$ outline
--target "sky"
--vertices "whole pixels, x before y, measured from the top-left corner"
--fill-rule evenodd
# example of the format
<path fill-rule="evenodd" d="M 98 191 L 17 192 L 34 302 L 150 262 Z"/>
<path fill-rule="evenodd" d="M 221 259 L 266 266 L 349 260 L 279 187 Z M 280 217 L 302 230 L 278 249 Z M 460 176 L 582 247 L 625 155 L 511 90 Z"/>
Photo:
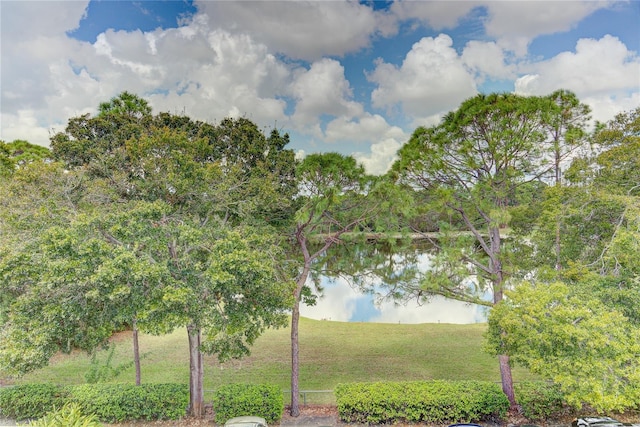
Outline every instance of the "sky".
<path fill-rule="evenodd" d="M 640 1 L 454 1 L 347 1 L 331 0 L 301 1 L 248 0 L 226 1 L 136 1 L 90 0 L 56 1 L 0 0 L 0 72 L 1 110 L 0 139 L 9 142 L 20 138 L 47 147 L 51 133 L 62 131 L 71 117 L 96 113 L 98 105 L 127 90 L 147 99 L 155 113 L 170 112 L 216 124 L 226 117 L 247 117 L 267 132 L 275 127 L 291 136 L 290 147 L 300 154 L 333 151 L 354 155 L 371 174 L 384 173 L 417 126 L 436 125 L 442 116 L 478 93 L 513 92 L 524 95 L 546 95 L 558 89 L 569 89 L 593 109 L 593 119 L 606 122 L 618 113 L 640 107 Z"/>

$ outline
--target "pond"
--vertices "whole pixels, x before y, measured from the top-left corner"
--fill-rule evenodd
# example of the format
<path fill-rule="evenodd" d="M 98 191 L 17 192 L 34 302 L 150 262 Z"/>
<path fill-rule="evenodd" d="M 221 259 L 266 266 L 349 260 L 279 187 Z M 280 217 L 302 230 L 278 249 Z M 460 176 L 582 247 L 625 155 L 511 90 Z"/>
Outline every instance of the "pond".
<path fill-rule="evenodd" d="M 387 300 L 377 301 L 375 296 L 363 292 L 344 278 L 331 278 L 321 275 L 320 284 L 322 289 L 314 306 L 301 305 L 301 316 L 317 320 L 325 320 L 347 322 L 404 323 L 408 324 L 431 323 L 448 323 L 463 324 L 484 323 L 487 319 L 488 311 L 486 307 L 466 303 L 441 297 L 433 297 L 427 302 L 419 303 L 414 299 L 402 304 Z M 430 262 L 429 249 L 423 247 L 415 258 L 415 263 L 420 271 L 424 271 L 429 268 Z M 378 289 L 383 288 L 382 278 L 369 284 Z M 393 257 L 403 257 L 402 253 L 396 253 Z"/>
<path fill-rule="evenodd" d="M 487 308 L 438 297 L 434 297 L 430 302 L 419 305 L 414 299 L 405 305 L 398 305 L 389 300 L 377 305 L 374 297 L 351 287 L 345 280 L 339 280 L 331 281 L 323 279 L 322 284 L 324 289 L 315 306 L 301 305 L 301 316 L 318 320 L 325 320 L 351 322 L 404 323 L 408 324 L 431 323 L 446 323 L 467 324 L 487 322 Z"/>

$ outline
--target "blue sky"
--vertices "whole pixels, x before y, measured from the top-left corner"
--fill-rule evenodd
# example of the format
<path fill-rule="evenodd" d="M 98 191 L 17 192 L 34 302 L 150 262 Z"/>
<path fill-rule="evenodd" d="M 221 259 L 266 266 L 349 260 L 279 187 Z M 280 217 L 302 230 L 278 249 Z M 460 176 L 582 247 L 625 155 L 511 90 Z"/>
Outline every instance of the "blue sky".
<path fill-rule="evenodd" d="M 214 123 L 230 116 L 247 116 L 265 129 L 275 126 L 291 134 L 291 147 L 303 154 L 319 151 L 336 151 L 353 154 L 372 173 L 383 173 L 417 126 L 435 124 L 446 113 L 457 108 L 462 101 L 480 92 L 504 91 L 530 95 L 544 95 L 561 88 L 574 91 L 582 101 L 592 106 L 594 118 L 605 122 L 619 112 L 640 106 L 640 1 L 362 1 L 124 1 L 21 1 L 1 0 L 0 4 L 1 34 L 1 140 L 24 139 L 47 146 L 51 132 L 62 130 L 70 118 L 84 113 L 95 114 L 98 104 L 127 89 L 147 99 L 155 111 L 185 112 L 189 116 Z"/>

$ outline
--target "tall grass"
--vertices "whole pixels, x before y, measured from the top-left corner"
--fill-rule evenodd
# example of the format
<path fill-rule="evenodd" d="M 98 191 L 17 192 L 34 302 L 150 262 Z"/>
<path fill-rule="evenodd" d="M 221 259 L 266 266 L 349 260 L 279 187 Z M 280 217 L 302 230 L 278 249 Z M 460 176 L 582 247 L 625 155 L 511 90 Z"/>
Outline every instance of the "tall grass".
<path fill-rule="evenodd" d="M 390 324 L 319 321 L 302 318 L 300 324 L 300 390 L 332 390 L 337 383 L 348 382 L 421 380 L 436 379 L 501 381 L 497 359 L 482 352 L 483 333 L 487 329 L 485 324 L 460 325 L 448 324 Z M 290 389 L 290 330 L 286 328 L 268 331 L 253 345 L 251 355 L 242 359 L 219 363 L 214 355 L 205 358 L 205 388 L 210 391 L 223 384 L 244 382 L 255 383 L 271 382 L 286 390 Z M 144 357 L 142 361 L 142 381 L 148 383 L 171 382 L 188 384 L 189 366 L 186 330 L 178 330 L 171 334 L 162 336 L 141 335 L 140 347 Z M 85 375 L 91 367 L 91 357 L 85 353 L 74 353 L 70 355 L 57 355 L 49 366 L 18 379 L 15 383 L 46 382 L 61 384 L 76 384 L 86 382 Z M 130 333 L 124 332 L 114 337 L 111 343 L 117 347 L 110 363 L 115 367 L 132 362 L 132 346 Z M 134 367 L 128 367 L 109 382 L 134 382 Z M 526 370 L 514 369 L 514 379 L 519 382 L 533 378 Z M 97 364 L 106 363 L 108 351 L 98 353 Z"/>

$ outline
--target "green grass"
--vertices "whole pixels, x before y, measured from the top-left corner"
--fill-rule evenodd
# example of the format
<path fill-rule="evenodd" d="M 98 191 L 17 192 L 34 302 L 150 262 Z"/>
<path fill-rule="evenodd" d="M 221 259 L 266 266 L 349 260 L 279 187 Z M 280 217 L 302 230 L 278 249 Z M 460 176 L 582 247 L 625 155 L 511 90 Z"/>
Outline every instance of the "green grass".
<path fill-rule="evenodd" d="M 486 329 L 486 324 L 459 325 L 449 324 L 388 324 L 318 321 L 302 318 L 300 324 L 300 390 L 332 390 L 336 384 L 345 382 L 424 380 L 435 379 L 500 381 L 498 360 L 482 352 L 483 334 Z M 286 390 L 290 390 L 290 329 L 268 330 L 254 345 L 250 356 L 221 364 L 213 357 L 205 357 L 205 389 L 212 390 L 222 384 L 237 382 L 274 383 Z M 140 350 L 144 355 L 142 362 L 142 382 L 188 383 L 189 368 L 186 329 L 163 336 L 141 335 Z M 47 367 L 20 378 L 16 383 L 45 382 L 60 384 L 76 384 L 85 382 L 85 373 L 91 368 L 90 357 L 84 353 L 56 356 Z M 132 362 L 130 333 L 121 333 L 112 340 L 117 347 L 111 366 Z M 135 377 L 133 366 L 122 372 L 113 382 L 133 382 Z M 516 382 L 535 378 L 526 371 L 515 368 L 513 374 Z M 107 354 L 106 350 L 97 357 L 103 365 Z"/>

